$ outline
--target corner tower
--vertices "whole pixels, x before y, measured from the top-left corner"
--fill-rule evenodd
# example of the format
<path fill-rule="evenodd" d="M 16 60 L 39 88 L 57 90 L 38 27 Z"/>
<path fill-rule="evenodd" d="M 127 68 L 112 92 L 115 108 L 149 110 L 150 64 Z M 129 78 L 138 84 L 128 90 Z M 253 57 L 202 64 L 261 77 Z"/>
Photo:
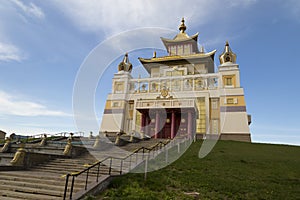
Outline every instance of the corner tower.
<path fill-rule="evenodd" d="M 251 141 L 249 126 L 251 122 L 250 119 L 251 119 L 250 115 L 247 115 L 246 108 L 246 104 L 244 95 L 244 91 L 240 84 L 240 73 L 239 66 L 236 62 L 237 55 L 231 50 L 228 40 L 226 42 L 225 47 L 223 53 L 219 57 L 220 64 L 218 68 L 218 72 L 220 76 L 219 89 L 220 87 L 220 114 L 221 124 L 220 129 L 221 135 L 221 139 L 228 140 Z"/>

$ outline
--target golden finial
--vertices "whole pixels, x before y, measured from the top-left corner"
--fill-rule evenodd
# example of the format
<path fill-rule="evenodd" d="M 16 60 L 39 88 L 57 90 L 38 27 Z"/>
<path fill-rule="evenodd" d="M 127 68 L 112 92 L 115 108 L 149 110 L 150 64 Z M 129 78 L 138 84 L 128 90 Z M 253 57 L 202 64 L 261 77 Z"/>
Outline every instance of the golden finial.
<path fill-rule="evenodd" d="M 154 51 L 153 54 L 153 58 L 156 58 L 156 51 Z"/>
<path fill-rule="evenodd" d="M 185 22 L 184 17 L 183 17 L 181 21 L 181 24 L 179 28 L 180 32 L 184 33 L 186 29 L 185 23 L 183 22 Z"/>
<path fill-rule="evenodd" d="M 229 43 L 230 42 L 226 41 L 225 46 L 223 53 L 219 56 L 220 64 L 225 64 L 223 63 L 229 62 L 236 63 L 236 54 L 233 52 L 232 51 L 229 45 Z"/>
<path fill-rule="evenodd" d="M 118 67 L 118 71 L 124 71 L 131 72 L 132 68 L 132 64 L 129 62 L 128 53 L 126 52 L 122 62 L 121 61 Z"/>

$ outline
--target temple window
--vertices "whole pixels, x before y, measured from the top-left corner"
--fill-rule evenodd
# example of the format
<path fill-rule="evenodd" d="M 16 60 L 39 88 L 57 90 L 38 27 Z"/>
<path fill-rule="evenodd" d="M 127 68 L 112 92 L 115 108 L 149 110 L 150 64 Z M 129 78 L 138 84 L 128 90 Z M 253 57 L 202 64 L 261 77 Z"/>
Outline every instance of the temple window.
<path fill-rule="evenodd" d="M 166 77 L 167 76 L 180 76 L 184 75 L 184 70 L 172 69 L 165 72 Z"/>
<path fill-rule="evenodd" d="M 229 78 L 225 78 L 225 85 L 230 86 L 232 85 L 232 78 L 231 77 Z"/>
<path fill-rule="evenodd" d="M 223 76 L 223 83 L 225 87 L 227 86 L 231 86 L 231 87 L 235 86 L 235 75 L 225 75 L 227 76 Z"/>
<path fill-rule="evenodd" d="M 184 47 L 184 54 L 186 55 L 191 54 L 191 45 L 189 44 L 185 44 Z"/>
<path fill-rule="evenodd" d="M 183 45 L 178 45 L 177 48 L 177 55 L 183 55 L 184 54 L 183 51 Z"/>
<path fill-rule="evenodd" d="M 170 55 L 176 55 L 177 54 L 176 50 L 176 46 L 171 46 L 170 49 Z"/>
<path fill-rule="evenodd" d="M 184 70 L 175 70 L 172 72 L 172 76 L 182 76 L 184 74 Z"/>

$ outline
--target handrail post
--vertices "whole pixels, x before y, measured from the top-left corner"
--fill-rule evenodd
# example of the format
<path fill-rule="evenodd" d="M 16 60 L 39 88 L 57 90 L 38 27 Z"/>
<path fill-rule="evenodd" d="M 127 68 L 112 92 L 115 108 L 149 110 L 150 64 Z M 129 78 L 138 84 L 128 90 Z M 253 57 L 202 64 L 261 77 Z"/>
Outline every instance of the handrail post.
<path fill-rule="evenodd" d="M 168 149 L 165 145 L 165 153 L 166 151 L 165 158 L 165 162 L 168 163 Z"/>
<path fill-rule="evenodd" d="M 152 157 L 154 158 L 156 146 L 152 151 Z"/>
<path fill-rule="evenodd" d="M 100 164 L 99 162 L 97 172 L 97 177 L 96 181 L 98 182 L 99 174 L 100 166 L 101 162 Z"/>
<path fill-rule="evenodd" d="M 123 163 L 123 159 L 121 160 L 120 171 L 120 175 L 122 175 L 122 171 Z"/>
<path fill-rule="evenodd" d="M 109 175 L 111 175 L 112 163 L 112 158 L 111 156 L 110 162 L 109 171 Z"/>
<path fill-rule="evenodd" d="M 142 160 L 144 160 L 144 158 L 145 148 L 143 146 L 143 151 Z"/>
<path fill-rule="evenodd" d="M 87 170 L 86 181 L 85 186 L 85 190 L 87 190 L 88 179 L 89 173 L 89 169 Z"/>
<path fill-rule="evenodd" d="M 66 196 L 67 192 L 68 184 L 70 174 L 67 174 L 66 177 L 65 187 L 64 191 L 63 200 L 66 200 Z"/>
<path fill-rule="evenodd" d="M 132 158 L 132 154 L 130 154 L 129 167 L 129 172 L 131 169 L 131 164 Z"/>
<path fill-rule="evenodd" d="M 143 162 L 145 162 L 144 175 L 144 180 L 146 180 L 147 176 L 148 169 L 148 165 L 149 155 L 148 155 L 145 161 Z"/>
<path fill-rule="evenodd" d="M 74 174 L 72 177 L 72 181 L 70 193 L 70 200 L 72 199 L 73 190 L 75 178 Z"/>

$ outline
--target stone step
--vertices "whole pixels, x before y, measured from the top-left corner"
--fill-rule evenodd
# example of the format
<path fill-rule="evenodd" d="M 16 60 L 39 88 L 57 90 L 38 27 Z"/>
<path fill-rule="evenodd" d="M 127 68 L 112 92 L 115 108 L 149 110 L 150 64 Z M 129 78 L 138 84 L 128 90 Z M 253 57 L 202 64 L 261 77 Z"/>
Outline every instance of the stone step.
<path fill-rule="evenodd" d="M 92 159 L 84 159 L 80 160 L 54 160 L 46 164 L 57 165 L 62 165 L 66 166 L 77 165 L 81 165 L 89 163 L 94 163 L 98 160 Z"/>
<path fill-rule="evenodd" d="M 62 185 L 64 184 L 60 182 L 64 180 L 63 178 L 53 180 L 45 179 L 42 177 L 37 177 L 33 178 L 31 177 L 15 176 L 0 175 L 0 181 L 4 180 L 6 181 L 23 182 L 28 182 L 38 184 L 42 184 L 42 183 L 46 184 L 50 184 L 50 185 L 54 184 L 58 185 Z"/>
<path fill-rule="evenodd" d="M 23 198 L 19 197 L 21 198 L 15 197 L 10 197 L 0 196 L 0 199 L 3 200 L 24 200 L 24 198 Z"/>
<path fill-rule="evenodd" d="M 52 196 L 46 195 L 36 194 L 20 192 L 19 191 L 15 191 L 1 190 L 0 188 L 0 198 L 1 200 L 6 198 L 9 199 L 9 198 L 12 199 L 16 200 L 20 199 L 35 200 L 60 200 L 63 198 L 61 197 Z"/>
<path fill-rule="evenodd" d="M 52 180 L 56 181 L 61 180 L 61 175 L 56 173 L 50 173 L 37 172 L 33 172 L 29 170 L 27 171 L 5 171 L 0 172 L 0 177 L 4 176 L 8 176 L 14 178 L 20 178 L 18 177 L 26 178 L 39 179 L 43 179 L 49 181 L 47 180 Z"/>
<path fill-rule="evenodd" d="M 23 181 L 19 181 L 11 180 L 2 179 L 2 176 L 0 181 L 0 185 L 1 189 L 3 185 L 10 186 L 18 186 L 26 188 L 30 188 L 43 189 L 50 190 L 59 191 L 63 189 L 63 185 L 51 184 L 45 184 L 45 182 L 40 183 L 38 184 L 34 182 Z M 63 182 L 63 179 L 62 180 Z"/>
<path fill-rule="evenodd" d="M 34 194 L 46 195 L 56 197 L 62 197 L 63 195 L 63 189 L 59 191 L 53 190 L 44 189 L 36 188 L 32 188 L 20 186 L 18 186 L 12 185 L 14 186 L 6 185 L 1 185 L 1 189 L 2 191 L 5 190 L 19 192 Z"/>
<path fill-rule="evenodd" d="M 30 182 L 29 183 L 27 179 L 26 182 L 19 181 L 15 181 L 1 180 L 0 183 L 0 187 L 3 191 L 3 189 L 10 190 L 18 187 L 22 187 L 24 192 L 28 191 L 28 187 L 30 189 L 43 190 L 47 190 L 61 192 L 64 190 L 65 186 L 65 180 L 61 180 L 60 182 L 62 183 L 57 182 L 52 184 L 46 183 L 42 183 Z M 83 189 L 85 185 L 86 181 L 86 177 L 77 177 L 74 182 L 73 191 L 76 192 Z M 91 182 L 96 180 L 96 178 L 94 178 L 91 176 L 89 176 L 88 184 L 92 183 Z M 72 183 L 71 179 L 68 183 L 68 192 L 69 192 Z M 3 187 L 1 186 L 6 185 Z"/>
<path fill-rule="evenodd" d="M 22 182 L 27 183 L 42 184 L 49 185 L 64 186 L 65 184 L 65 177 L 61 177 L 58 179 L 53 180 L 45 179 L 42 177 L 37 177 L 33 178 L 29 177 L 15 176 L 10 176 L 0 175 L 0 183 L 3 179 L 3 181 L 15 182 L 13 183 Z M 84 182 L 79 182 L 78 185 L 84 185 Z"/>
<path fill-rule="evenodd" d="M 43 172 L 39 171 L 39 175 L 21 174 L 0 174 L 0 179 L 9 180 L 17 182 L 18 181 L 31 182 L 40 184 L 41 183 L 48 184 L 53 185 L 51 184 L 60 185 L 64 185 L 66 179 L 64 175 L 68 174 L 67 173 L 63 173 L 59 175 L 56 173 Z M 85 181 L 85 174 L 81 174 L 76 180 Z M 101 170 L 99 174 L 99 175 L 108 173 L 108 170 Z M 97 175 L 97 173 L 95 172 L 91 172 L 90 174 L 92 177 Z M 79 185 L 83 185 L 81 184 L 79 183 Z M 52 174 L 52 178 L 51 176 Z"/>
<path fill-rule="evenodd" d="M 46 167 L 42 167 L 37 170 L 45 172 L 50 172 L 50 171 L 54 173 L 58 171 L 63 172 L 64 172 L 64 174 L 76 172 L 80 172 L 84 170 L 85 169 L 87 168 L 74 168 L 67 170 L 63 170 L 65 169 L 61 167 L 59 168 L 52 167 L 48 167 L 44 166 Z M 108 167 L 104 166 L 101 166 L 99 169 L 100 174 L 101 173 L 104 173 L 108 171 Z M 90 169 L 89 172 L 90 173 L 96 174 L 98 169 L 98 167 L 93 167 L 95 168 Z"/>
<path fill-rule="evenodd" d="M 36 169 L 36 172 L 37 171 L 45 173 L 52 173 L 54 174 L 56 170 L 52 169 Z M 68 170 L 62 170 L 58 173 L 60 173 L 60 175 L 65 175 L 69 173 L 73 173 L 82 171 L 83 170 L 79 170 L 75 171 L 77 170 L 72 171 Z M 102 168 L 104 167 L 100 168 L 100 174 L 108 174 L 108 170 L 110 169 L 106 168 Z M 91 176 L 96 176 L 97 172 L 96 171 L 96 169 L 94 169 L 95 171 L 91 171 L 89 172 Z M 34 173 L 35 169 L 32 169 L 34 170 L 30 170 L 33 171 Z M 115 171 L 117 170 L 112 170 Z"/>
<path fill-rule="evenodd" d="M 15 153 L 0 153 L 0 158 L 13 158 Z"/>

